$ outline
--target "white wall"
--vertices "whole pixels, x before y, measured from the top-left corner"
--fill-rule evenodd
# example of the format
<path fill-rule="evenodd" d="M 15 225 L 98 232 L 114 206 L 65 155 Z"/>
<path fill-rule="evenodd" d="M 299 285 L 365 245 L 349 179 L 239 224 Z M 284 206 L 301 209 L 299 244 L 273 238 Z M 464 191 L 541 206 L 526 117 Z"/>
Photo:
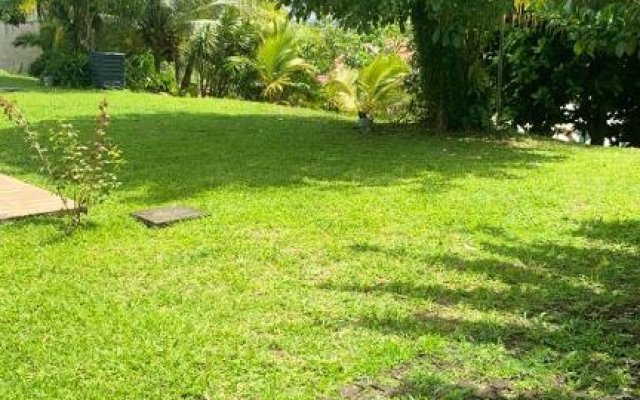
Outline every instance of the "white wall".
<path fill-rule="evenodd" d="M 15 48 L 12 44 L 16 37 L 24 33 L 38 31 L 38 22 L 30 22 L 17 27 L 0 23 L 0 69 L 12 72 L 17 72 L 21 70 L 26 73 L 28 66 L 39 56 L 40 52 L 38 48 Z"/>

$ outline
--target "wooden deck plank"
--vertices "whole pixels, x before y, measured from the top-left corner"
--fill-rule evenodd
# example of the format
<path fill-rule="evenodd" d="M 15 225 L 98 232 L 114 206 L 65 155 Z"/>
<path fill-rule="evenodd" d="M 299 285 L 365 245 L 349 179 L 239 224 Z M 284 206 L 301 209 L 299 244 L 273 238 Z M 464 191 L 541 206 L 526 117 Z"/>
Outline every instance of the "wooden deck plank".
<path fill-rule="evenodd" d="M 63 202 L 59 197 L 50 192 L 8 176 L 0 174 L 0 221 L 4 221 L 34 216 L 54 214 L 65 210 Z M 73 202 L 69 201 L 70 207 L 73 207 Z"/>

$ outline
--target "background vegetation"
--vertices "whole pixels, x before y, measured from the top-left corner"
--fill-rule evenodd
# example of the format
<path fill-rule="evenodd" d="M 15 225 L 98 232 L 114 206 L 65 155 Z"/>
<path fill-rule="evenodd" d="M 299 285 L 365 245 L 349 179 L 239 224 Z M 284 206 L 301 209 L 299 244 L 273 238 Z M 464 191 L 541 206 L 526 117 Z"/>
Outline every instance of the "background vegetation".
<path fill-rule="evenodd" d="M 233 0 L 218 2 L 207 0 L 138 0 L 127 2 L 104 0 L 51 0 L 33 1 L 3 0 L 0 17 L 9 22 L 20 22 L 26 12 L 37 12 L 44 23 L 40 34 L 22 38 L 18 45 L 39 45 L 45 53 L 32 68 L 33 75 L 50 77 L 55 85 L 84 86 L 90 83 L 86 53 L 95 50 L 121 51 L 129 55 L 127 67 L 130 89 L 199 96 L 228 97 L 337 109 L 345 103 L 324 85 L 346 68 L 361 69 L 370 66 L 378 55 L 396 54 L 413 67 L 410 75 L 403 77 L 406 96 L 402 101 L 375 105 L 378 113 L 400 117 L 408 114 L 439 130 L 482 129 L 517 125 L 549 135 L 557 124 L 569 123 L 592 138 L 594 144 L 602 144 L 607 136 L 639 145 L 640 84 L 636 74 L 640 61 L 640 2 L 636 0 L 500 0 L 496 1 L 354 0 L 307 1 L 281 0 L 290 9 L 280 8 L 275 0 Z M 300 18 L 296 23 L 288 13 Z"/>

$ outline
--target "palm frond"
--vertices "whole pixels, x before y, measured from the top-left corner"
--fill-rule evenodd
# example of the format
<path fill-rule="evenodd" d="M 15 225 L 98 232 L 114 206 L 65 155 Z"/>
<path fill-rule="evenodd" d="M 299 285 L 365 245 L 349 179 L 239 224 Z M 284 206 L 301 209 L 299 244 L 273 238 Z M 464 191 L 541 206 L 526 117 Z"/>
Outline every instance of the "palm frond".
<path fill-rule="evenodd" d="M 326 84 L 326 89 L 330 97 L 332 97 L 337 106 L 344 111 L 351 112 L 357 112 L 359 107 L 358 90 L 358 84 L 357 84 L 359 73 L 357 70 L 345 67 L 336 70 L 331 77 L 330 81 Z"/>

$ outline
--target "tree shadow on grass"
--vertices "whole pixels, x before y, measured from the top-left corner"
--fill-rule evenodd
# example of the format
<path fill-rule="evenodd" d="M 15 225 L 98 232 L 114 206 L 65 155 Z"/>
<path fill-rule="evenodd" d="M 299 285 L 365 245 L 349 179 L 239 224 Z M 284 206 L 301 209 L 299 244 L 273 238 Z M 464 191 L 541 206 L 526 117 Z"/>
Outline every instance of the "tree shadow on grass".
<path fill-rule="evenodd" d="M 640 247 L 640 223 L 637 221 L 624 221 L 610 222 L 606 223 L 601 220 L 596 220 L 583 224 L 577 234 L 584 237 L 601 241 L 612 244 L 619 244 Z"/>
<path fill-rule="evenodd" d="M 496 238 L 498 243 L 485 243 L 483 257 L 433 256 L 408 249 L 388 249 L 360 244 L 350 248 L 355 252 L 374 252 L 402 260 L 407 257 L 426 265 L 437 265 L 477 277 L 478 282 L 488 280 L 501 282 L 506 290 L 495 290 L 491 287 L 453 288 L 441 284 L 423 285 L 408 281 L 395 281 L 369 285 L 322 284 L 323 289 L 361 293 L 367 296 L 392 296 L 397 300 L 424 301 L 435 306 L 417 310 L 410 316 L 382 315 L 362 315 L 356 318 L 358 326 L 392 335 L 403 335 L 415 340 L 426 335 L 442 336 L 458 343 L 484 344 L 502 346 L 515 359 L 526 360 L 532 354 L 546 351 L 554 355 L 546 367 L 558 371 L 564 371 L 571 380 L 573 389 L 557 388 L 552 392 L 538 391 L 522 394 L 523 398 L 589 398 L 585 393 L 592 390 L 622 399 L 640 398 L 640 256 L 637 245 L 640 237 L 640 221 L 606 222 L 596 220 L 585 222 L 573 233 L 581 239 L 586 239 L 586 246 L 547 242 L 522 244 L 505 234 Z M 459 399 L 485 398 L 463 390 L 470 385 L 432 381 L 424 382 L 415 379 L 402 384 L 414 398 L 450 398 L 441 395 L 461 389 Z M 504 321 L 490 318 L 495 315 L 527 316 L 524 322 Z M 483 319 L 469 318 L 475 312 L 484 313 Z M 460 314 L 460 309 L 475 311 L 470 314 Z M 515 393 L 509 391 L 507 398 L 514 398 Z"/>
<path fill-rule="evenodd" d="M 236 115 L 213 113 L 137 114 L 115 116 L 110 132 L 123 150 L 128 164 L 122 174 L 123 191 L 144 192 L 130 195 L 129 200 L 149 204 L 157 204 L 180 200 L 223 187 L 240 187 L 248 189 L 317 185 L 330 188 L 387 186 L 402 183 L 418 185 L 431 193 L 449 189 L 459 179 L 471 176 L 493 179 L 518 179 L 518 171 L 536 168 L 545 163 L 561 161 L 563 156 L 552 152 L 515 146 L 507 142 L 456 139 L 414 134 L 381 128 L 378 132 L 364 133 L 353 129 L 353 124 L 339 117 L 313 116 L 293 116 L 286 114 Z M 19 137 L 6 129 L 0 131 L 0 157 L 12 173 L 34 172 Z M 80 121 L 70 121 L 77 127 L 90 128 L 90 123 Z M 50 120 L 38 126 L 43 129 L 54 124 Z"/>
<path fill-rule="evenodd" d="M 573 394 L 568 394 L 560 388 L 533 389 L 524 391 L 516 394 L 510 384 L 502 381 L 480 384 L 469 382 L 454 383 L 430 374 L 421 374 L 403 382 L 394 391 L 391 397 L 410 400 L 422 399 L 479 400 L 595 400 L 598 399 L 585 393 Z M 632 398 L 625 399 L 620 396 L 619 400 L 632 400 Z"/>
<path fill-rule="evenodd" d="M 576 394 L 568 394 L 560 388 L 561 382 L 557 382 L 548 388 L 524 390 L 518 393 L 514 388 L 511 382 L 501 379 L 482 383 L 466 380 L 455 382 L 425 371 L 415 371 L 415 365 L 403 364 L 389 372 L 383 381 L 372 381 L 368 379 L 363 379 L 341 390 L 340 397 L 351 400 L 395 399 L 418 400 L 416 399 L 433 400 L 440 399 L 457 400 L 577 400 Z M 589 396 L 585 393 L 579 393 L 579 400 L 596 400 L 596 397 Z M 620 398 L 617 400 L 634 400 L 631 398 Z M 416 362 L 420 362 L 425 356 L 420 356 Z"/>
<path fill-rule="evenodd" d="M 3 96 L 13 92 L 14 90 L 19 92 L 28 91 L 42 91 L 44 88 L 40 85 L 36 79 L 24 76 L 6 75 L 0 73 L 0 96 Z"/>

